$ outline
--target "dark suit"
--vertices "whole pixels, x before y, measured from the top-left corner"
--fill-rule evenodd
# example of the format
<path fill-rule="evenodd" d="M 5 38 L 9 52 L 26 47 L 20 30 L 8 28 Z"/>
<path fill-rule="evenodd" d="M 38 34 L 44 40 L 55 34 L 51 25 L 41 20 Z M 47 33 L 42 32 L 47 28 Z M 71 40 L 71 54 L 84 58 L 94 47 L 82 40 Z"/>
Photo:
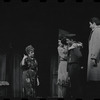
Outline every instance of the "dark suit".
<path fill-rule="evenodd" d="M 69 50 L 68 55 L 68 73 L 70 78 L 71 86 L 71 92 L 72 96 L 78 97 L 80 94 L 79 95 L 80 91 L 79 93 L 80 87 L 80 76 L 81 68 L 80 61 L 82 57 L 82 54 L 79 47 L 76 47 L 76 48 Z"/>

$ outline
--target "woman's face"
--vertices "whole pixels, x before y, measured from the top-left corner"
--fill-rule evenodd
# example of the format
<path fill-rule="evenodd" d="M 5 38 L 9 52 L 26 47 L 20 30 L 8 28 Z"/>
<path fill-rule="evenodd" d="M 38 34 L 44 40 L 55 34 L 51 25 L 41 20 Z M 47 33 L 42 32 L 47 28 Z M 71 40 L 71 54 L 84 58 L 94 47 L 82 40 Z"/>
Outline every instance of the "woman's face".
<path fill-rule="evenodd" d="M 30 55 L 28 56 L 33 58 L 34 56 L 34 52 L 32 51 L 30 51 L 28 55 Z"/>
<path fill-rule="evenodd" d="M 58 45 L 60 46 L 64 45 L 61 43 L 61 40 L 58 40 Z"/>

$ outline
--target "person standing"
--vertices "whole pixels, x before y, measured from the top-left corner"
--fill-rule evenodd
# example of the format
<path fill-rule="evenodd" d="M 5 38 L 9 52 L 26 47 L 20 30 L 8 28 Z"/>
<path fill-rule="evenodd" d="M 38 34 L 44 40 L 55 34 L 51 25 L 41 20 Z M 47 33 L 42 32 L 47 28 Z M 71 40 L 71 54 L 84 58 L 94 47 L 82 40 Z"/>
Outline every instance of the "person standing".
<path fill-rule="evenodd" d="M 24 56 L 21 62 L 21 67 L 23 71 L 22 80 L 23 78 L 23 93 L 25 97 L 36 97 L 36 86 L 40 85 L 39 84 L 39 81 L 37 73 L 38 71 L 38 64 L 35 58 L 34 57 L 34 49 L 32 45 L 30 45 L 26 47 L 25 50 L 27 55 L 24 54 Z"/>
<path fill-rule="evenodd" d="M 68 47 L 66 43 L 66 39 L 64 37 L 62 40 L 58 40 L 58 46 L 59 44 L 58 49 L 58 53 L 60 58 L 58 68 L 58 80 L 57 78 L 58 82 L 58 97 L 65 98 L 66 94 L 66 88 L 68 80 L 68 76 L 67 67 L 67 61 Z"/>
<path fill-rule="evenodd" d="M 92 29 L 89 39 L 89 44 L 88 59 L 87 74 L 87 80 L 90 81 L 100 81 L 100 19 L 95 17 L 93 17 L 89 23 L 90 24 L 90 28 Z"/>
<path fill-rule="evenodd" d="M 99 95 L 100 91 L 100 19 L 96 17 L 93 17 L 89 22 L 89 26 L 91 29 L 92 30 L 90 34 L 89 39 L 88 50 L 89 48 L 88 52 L 88 56 L 87 69 L 87 82 L 88 84 L 87 83 L 88 88 L 87 86 L 88 90 L 88 95 L 86 96 L 91 96 L 91 94 L 93 98 L 96 97 L 100 98 L 100 93 Z"/>
<path fill-rule="evenodd" d="M 80 48 L 82 47 L 82 43 L 78 43 L 74 41 L 73 42 L 73 37 L 69 38 L 67 38 L 68 48 L 68 66 L 67 64 L 68 72 L 68 76 L 70 77 L 71 89 L 71 95 L 73 98 L 77 98 L 82 96 L 81 83 L 81 66 L 82 68 L 81 64 L 82 52 L 81 54 Z"/>

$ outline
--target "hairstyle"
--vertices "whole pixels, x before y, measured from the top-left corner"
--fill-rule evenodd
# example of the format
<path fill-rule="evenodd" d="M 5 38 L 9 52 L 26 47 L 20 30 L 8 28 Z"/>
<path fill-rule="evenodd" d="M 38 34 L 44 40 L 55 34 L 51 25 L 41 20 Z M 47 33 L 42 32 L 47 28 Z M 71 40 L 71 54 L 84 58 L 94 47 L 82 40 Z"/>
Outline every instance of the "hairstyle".
<path fill-rule="evenodd" d="M 66 34 L 59 34 L 58 39 L 61 40 L 64 38 L 65 38 Z"/>
<path fill-rule="evenodd" d="M 67 45 L 66 41 L 66 37 L 64 37 L 61 39 L 61 43 L 65 45 Z"/>
<path fill-rule="evenodd" d="M 96 23 L 96 25 L 100 25 L 100 19 L 96 17 L 92 17 L 94 18 L 91 18 L 90 22 L 92 23 Z"/>
<path fill-rule="evenodd" d="M 28 55 L 30 51 L 34 52 L 34 49 L 32 45 L 30 45 L 26 47 L 25 50 Z"/>

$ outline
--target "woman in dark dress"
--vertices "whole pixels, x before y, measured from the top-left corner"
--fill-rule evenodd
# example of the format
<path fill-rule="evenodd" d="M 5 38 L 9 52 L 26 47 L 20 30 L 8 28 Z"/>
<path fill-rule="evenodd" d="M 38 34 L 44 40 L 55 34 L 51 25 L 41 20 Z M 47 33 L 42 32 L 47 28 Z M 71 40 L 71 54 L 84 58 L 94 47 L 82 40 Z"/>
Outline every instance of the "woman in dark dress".
<path fill-rule="evenodd" d="M 24 56 L 21 62 L 21 67 L 23 71 L 22 80 L 23 78 L 23 93 L 25 97 L 35 97 L 36 95 L 36 86 L 40 85 L 39 84 L 38 76 L 37 73 L 38 69 L 37 64 L 38 66 L 36 59 L 34 57 L 34 47 L 33 49 L 32 45 L 30 45 L 26 47 L 25 52 L 26 50 L 27 55 L 24 54 Z"/>

